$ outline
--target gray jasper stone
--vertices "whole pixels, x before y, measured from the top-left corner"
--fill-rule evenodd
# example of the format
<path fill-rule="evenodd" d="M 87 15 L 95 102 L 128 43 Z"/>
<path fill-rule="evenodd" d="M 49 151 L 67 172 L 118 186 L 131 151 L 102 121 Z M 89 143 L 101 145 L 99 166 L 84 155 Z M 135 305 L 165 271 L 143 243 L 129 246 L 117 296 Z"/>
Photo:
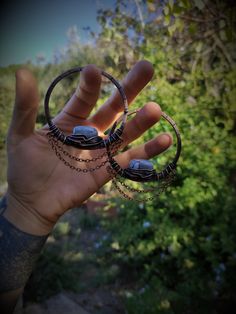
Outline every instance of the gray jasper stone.
<path fill-rule="evenodd" d="M 74 127 L 73 131 L 73 135 L 83 135 L 87 137 L 88 138 L 94 137 L 99 135 L 98 134 L 98 133 L 96 128 L 89 126 L 77 126 L 75 127 Z"/>
<path fill-rule="evenodd" d="M 136 160 L 131 160 L 129 164 L 129 168 L 132 169 L 136 169 L 136 170 L 140 169 L 145 170 L 153 170 L 153 165 L 150 161 L 146 160 L 138 159 L 134 159 Z"/>

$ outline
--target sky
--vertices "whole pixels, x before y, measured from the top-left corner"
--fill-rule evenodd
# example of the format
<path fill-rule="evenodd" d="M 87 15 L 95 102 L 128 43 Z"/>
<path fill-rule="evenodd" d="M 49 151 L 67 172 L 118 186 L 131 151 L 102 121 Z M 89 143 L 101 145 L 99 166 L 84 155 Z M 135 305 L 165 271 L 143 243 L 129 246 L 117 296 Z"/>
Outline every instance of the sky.
<path fill-rule="evenodd" d="M 37 1 L 31 0 L 23 0 L 19 1 L 9 0 L 8 1 L 2 0 L 0 15 L 0 66 L 6 66 L 10 64 L 17 64 L 25 62 L 29 60 L 35 62 L 37 55 L 44 55 L 47 61 L 51 61 L 54 52 L 66 46 L 68 40 L 67 36 L 67 32 L 70 27 L 76 26 L 78 31 L 81 42 L 85 42 L 90 39 L 88 37 L 88 32 L 84 31 L 82 27 L 90 27 L 94 32 L 98 31 L 99 26 L 96 20 L 96 13 L 98 9 L 113 7 L 115 0 L 44 0 Z"/>

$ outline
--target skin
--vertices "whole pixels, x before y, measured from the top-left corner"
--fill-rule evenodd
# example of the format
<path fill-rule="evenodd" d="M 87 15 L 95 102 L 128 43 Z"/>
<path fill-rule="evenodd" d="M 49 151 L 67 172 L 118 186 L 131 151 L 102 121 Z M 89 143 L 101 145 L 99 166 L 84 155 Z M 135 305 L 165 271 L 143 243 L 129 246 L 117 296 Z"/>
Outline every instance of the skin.
<path fill-rule="evenodd" d="M 105 166 L 95 172 L 85 174 L 75 172 L 64 165 L 55 155 L 48 144 L 46 134 L 48 130 L 46 126 L 39 130 L 35 130 L 35 124 L 39 102 L 37 83 L 32 74 L 27 69 L 19 69 L 16 74 L 16 100 L 7 140 L 8 162 L 8 207 L 4 215 L 10 221 L 23 231 L 37 235 L 44 235 L 49 233 L 57 221 L 68 209 L 81 204 L 102 187 L 109 179 Z M 77 90 L 65 106 L 63 111 L 53 121 L 65 132 L 70 133 L 74 125 L 91 125 L 97 128 L 100 134 L 112 125 L 123 110 L 118 91 L 116 91 L 98 111 L 90 117 L 90 113 L 95 105 L 99 95 L 101 80 L 100 70 L 93 65 L 88 65 L 82 72 Z M 124 145 L 131 143 L 157 122 L 161 116 L 161 110 L 158 104 L 149 102 L 127 123 L 123 135 Z M 161 134 L 147 143 L 118 155 L 117 160 L 123 167 L 127 166 L 131 159 L 148 159 L 157 155 L 166 150 L 171 145 L 172 141 L 170 134 Z M 151 79 L 153 75 L 153 67 L 148 61 L 139 61 L 127 75 L 122 84 L 130 104 Z M 96 157 L 102 151 L 85 151 L 71 148 L 71 152 L 77 156 L 84 158 Z"/>
<path fill-rule="evenodd" d="M 48 131 L 47 125 L 39 130 L 35 130 L 35 124 L 39 103 L 37 83 L 31 72 L 26 69 L 19 69 L 16 74 L 16 100 L 7 139 L 8 167 L 8 175 L 7 208 L 3 215 L 19 229 L 33 235 L 46 235 L 50 233 L 60 216 L 72 207 L 79 206 L 104 185 L 110 179 L 105 166 L 97 171 L 88 173 L 78 173 L 65 166 L 57 157 L 49 145 L 46 135 Z M 89 65 L 81 72 L 80 80 L 77 90 L 54 121 L 60 129 L 69 134 L 75 125 L 91 125 L 98 129 L 100 135 L 112 125 L 122 112 L 123 108 L 118 90 L 100 107 L 96 113 L 90 116 L 91 111 L 94 107 L 99 96 L 101 81 L 101 71 L 93 65 Z M 127 122 L 123 135 L 124 142 L 123 147 L 131 143 L 151 127 L 158 122 L 161 116 L 161 110 L 158 104 L 150 102 L 142 107 L 140 111 Z M 166 150 L 173 143 L 170 134 L 162 134 L 142 145 L 128 150 L 115 157 L 122 167 L 126 167 L 131 159 L 148 159 L 156 156 Z M 153 75 L 153 67 L 148 61 L 139 61 L 130 71 L 122 83 L 130 105 L 141 91 L 150 81 Z M 5 313 L 12 313 L 18 297 L 23 288 L 0 295 L 0 305 L 4 303 Z M 92 158 L 100 155 L 102 151 L 88 151 L 69 148 L 71 153 L 81 158 Z"/>
<path fill-rule="evenodd" d="M 46 126 L 39 130 L 35 130 L 35 124 L 39 103 L 39 99 L 36 80 L 27 69 L 19 69 L 16 74 L 16 100 L 7 140 L 8 162 L 8 207 L 4 215 L 10 221 L 23 231 L 37 235 L 44 235 L 49 233 L 57 221 L 68 209 L 81 204 L 102 187 L 110 179 L 105 167 L 95 172 L 85 174 L 75 172 L 64 165 L 55 155 L 48 144 L 46 134 L 48 130 Z M 70 133 L 74 125 L 91 125 L 97 128 L 100 134 L 112 125 L 123 110 L 118 91 L 116 91 L 98 111 L 90 117 L 90 113 L 95 105 L 99 95 L 101 80 L 100 70 L 93 65 L 88 65 L 81 73 L 78 88 L 64 108 L 64 109 L 53 121 L 65 132 Z M 129 144 L 140 136 L 161 118 L 161 110 L 158 104 L 149 101 L 127 124 L 123 136 L 125 145 Z M 148 159 L 161 153 L 171 145 L 172 141 L 170 134 L 161 134 L 147 143 L 118 155 L 117 160 L 123 167 L 127 166 L 131 159 Z M 153 75 L 153 67 L 148 61 L 139 61 L 131 70 L 123 81 L 122 84 L 130 104 L 151 79 Z M 102 151 L 84 151 L 71 148 L 71 152 L 77 156 L 84 158 L 96 157 Z"/>

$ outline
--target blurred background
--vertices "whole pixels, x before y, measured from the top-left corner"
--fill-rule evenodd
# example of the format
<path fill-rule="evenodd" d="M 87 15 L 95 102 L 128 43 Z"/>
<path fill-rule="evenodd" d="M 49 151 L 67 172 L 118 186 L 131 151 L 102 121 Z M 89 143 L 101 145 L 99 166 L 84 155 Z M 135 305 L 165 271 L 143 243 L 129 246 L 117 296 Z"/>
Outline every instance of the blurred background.
<path fill-rule="evenodd" d="M 52 79 L 69 68 L 94 63 L 120 81 L 138 60 L 145 59 L 151 62 L 156 70 L 151 82 L 136 99 L 133 108 L 139 108 L 150 100 L 158 102 L 163 110 L 173 117 L 180 129 L 183 142 L 183 150 L 179 163 L 177 178 L 167 192 L 147 203 L 126 201 L 117 193 L 111 193 L 109 184 L 79 209 L 73 209 L 59 221 L 44 250 L 26 288 L 23 301 L 26 313 L 36 313 L 36 309 L 55 308 L 55 302 L 60 305 L 57 311 L 75 305 L 82 307 L 81 313 L 111 313 L 147 314 L 168 313 L 229 313 L 236 304 L 236 236 L 235 189 L 236 175 L 235 160 L 236 60 L 235 49 L 236 3 L 232 0 L 218 1 L 202 0 L 130 0 L 44 1 L 36 2 L 23 0 L 17 3 L 5 2 L 1 5 L 0 38 L 0 197 L 7 189 L 5 140 L 14 101 L 15 71 L 24 65 L 33 72 L 38 80 L 41 100 L 37 123 L 38 128 L 44 124 L 43 98 Z M 73 92 L 79 76 L 72 76 L 55 89 L 51 104 L 52 113 L 56 114 Z M 148 140 L 167 127 L 164 122 L 153 127 L 139 141 Z M 98 106 L 110 95 L 112 88 L 105 81 Z M 174 154 L 175 149 L 171 149 L 157 161 L 157 168 Z"/>

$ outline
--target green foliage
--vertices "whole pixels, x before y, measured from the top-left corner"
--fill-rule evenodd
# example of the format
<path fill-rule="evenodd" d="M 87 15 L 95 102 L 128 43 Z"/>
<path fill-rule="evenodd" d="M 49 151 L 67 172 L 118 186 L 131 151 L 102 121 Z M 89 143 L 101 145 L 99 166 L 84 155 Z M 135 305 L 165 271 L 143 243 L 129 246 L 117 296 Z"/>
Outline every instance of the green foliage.
<path fill-rule="evenodd" d="M 93 228 L 98 224 L 98 220 L 96 216 L 95 215 L 91 215 L 85 212 L 80 214 L 80 219 L 79 223 L 82 229 L 89 229 Z"/>
<path fill-rule="evenodd" d="M 68 222 L 58 222 L 54 228 L 53 230 L 53 234 L 55 238 L 58 238 L 68 235 L 70 231 L 70 226 Z"/>
<path fill-rule="evenodd" d="M 12 66 L 6 69 L 0 69 L 0 165 L 1 163 L 0 172 L 0 196 L 1 194 L 1 186 L 5 184 L 6 178 L 6 154 L 5 150 L 6 138 L 6 134 L 12 112 L 12 105 L 14 101 L 14 73 L 17 68 L 18 67 Z"/>
<path fill-rule="evenodd" d="M 128 313 L 212 313 L 222 307 L 225 308 L 233 302 L 236 286 L 235 276 L 233 270 L 236 265 L 235 248 L 235 189 L 233 185 L 235 174 L 235 83 L 236 79 L 235 60 L 235 33 L 231 26 L 235 23 L 235 5 L 230 7 L 231 2 L 188 1 L 166 1 L 161 4 L 157 1 L 137 2 L 136 13 L 132 14 L 122 1 L 118 1 L 115 10 L 100 12 L 103 29 L 100 41 L 112 39 L 112 28 L 116 38 L 116 45 L 124 44 L 123 38 L 118 39 L 122 32 L 126 34 L 131 33 L 133 37 L 129 46 L 135 44 L 136 59 L 145 58 L 153 63 L 156 73 L 150 85 L 137 100 L 135 106 L 140 107 L 148 100 L 157 101 L 166 112 L 172 116 L 180 127 L 183 143 L 183 150 L 179 164 L 177 181 L 170 191 L 152 202 L 139 207 L 135 204 L 125 202 L 121 205 L 119 219 L 108 226 L 113 235 L 111 242 L 106 245 L 114 247 L 113 258 L 127 266 L 132 265 L 138 272 L 137 281 L 140 287 L 146 287 L 144 293 L 135 293 L 127 299 Z M 116 57 L 122 50 L 113 50 L 115 70 L 122 73 L 124 66 L 118 63 Z M 158 131 L 160 126 L 156 126 L 145 135 L 145 139 L 151 139 Z M 168 159 L 173 153 L 172 149 L 167 155 Z M 116 24 L 122 25 L 122 31 Z M 158 14 L 162 8 L 163 15 Z"/>
<path fill-rule="evenodd" d="M 37 270 L 33 273 L 27 286 L 26 287 L 26 298 L 35 301 L 39 302 L 50 297 L 51 296 L 60 292 L 63 290 L 69 290 L 78 291 L 80 288 L 80 283 L 77 281 L 81 273 L 81 269 L 78 267 L 78 263 L 70 260 L 66 259 L 59 255 L 58 251 L 56 252 L 51 251 L 49 250 L 44 250 L 37 262 Z"/>
<path fill-rule="evenodd" d="M 183 150 L 179 163 L 177 180 L 168 192 L 146 204 L 121 201 L 119 198 L 111 200 L 120 208 L 119 217 L 106 225 L 112 236 L 103 243 L 103 252 L 110 252 L 106 256 L 111 262 L 122 266 L 124 270 L 129 270 L 136 287 L 126 298 L 127 312 L 140 314 L 163 313 L 223 313 L 233 302 L 236 291 L 235 269 L 236 265 L 236 241 L 235 186 L 235 101 L 236 97 L 235 22 L 236 10 L 234 1 L 169 0 L 161 1 L 154 0 L 126 2 L 119 0 L 113 9 L 98 11 L 98 20 L 101 26 L 101 32 L 93 37 L 96 43 L 95 50 L 92 45 L 82 46 L 74 41 L 70 42 L 66 55 L 56 64 L 50 64 L 44 67 L 31 66 L 39 81 L 41 100 L 52 78 L 68 68 L 89 63 L 95 63 L 119 79 L 140 59 L 147 59 L 154 65 L 155 73 L 152 81 L 136 99 L 133 108 L 141 107 L 149 100 L 158 102 L 164 111 L 173 117 L 180 129 L 183 142 Z M 5 137 L 10 117 L 13 100 L 13 74 L 15 67 L 1 69 L 0 120 L 1 139 Z M 53 96 L 51 105 L 53 115 L 63 106 L 76 85 L 77 77 L 73 77 L 59 85 Z M 165 123 L 153 127 L 137 143 L 153 138 L 159 131 L 169 131 Z M 162 165 L 174 155 L 174 149 L 170 149 L 163 157 L 158 157 L 157 168 Z M 79 223 L 82 228 L 92 227 L 97 223 L 84 216 Z M 42 104 L 39 113 L 38 125 L 45 123 Z M 103 99 L 110 91 L 109 89 L 102 94 Z"/>

